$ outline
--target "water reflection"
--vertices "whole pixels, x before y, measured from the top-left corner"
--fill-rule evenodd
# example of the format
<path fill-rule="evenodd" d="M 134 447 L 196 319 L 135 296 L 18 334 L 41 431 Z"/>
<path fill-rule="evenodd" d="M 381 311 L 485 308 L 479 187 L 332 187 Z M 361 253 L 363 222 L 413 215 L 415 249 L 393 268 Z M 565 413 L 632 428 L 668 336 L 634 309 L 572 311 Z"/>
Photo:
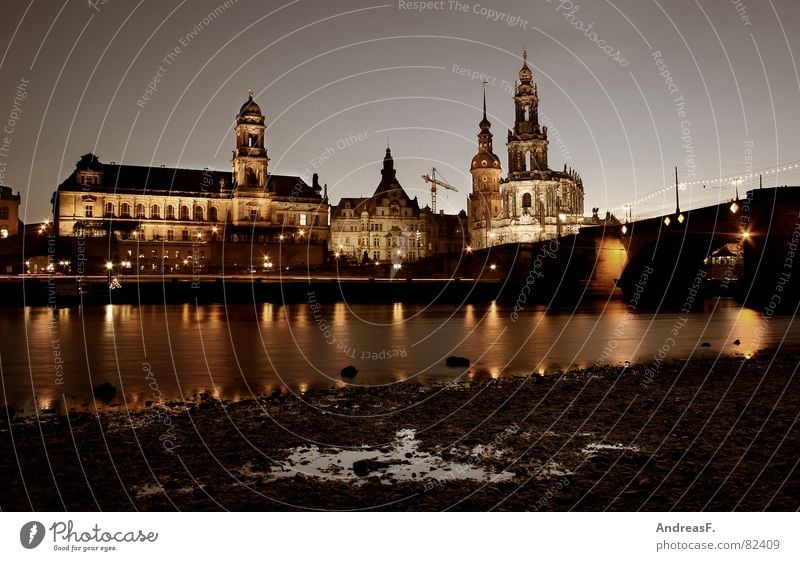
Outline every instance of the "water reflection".
<path fill-rule="evenodd" d="M 264 304 L 257 306 L 116 306 L 52 311 L 45 308 L 7 309 L 0 314 L 0 361 L 7 399 L 18 409 L 63 409 L 65 396 L 70 407 L 82 408 L 94 403 L 90 389 L 106 381 L 127 392 L 117 395 L 116 403 L 135 408 L 155 399 L 150 380 L 146 380 L 141 366 L 147 363 L 164 401 L 186 398 L 205 392 L 222 399 L 240 399 L 281 389 L 304 393 L 311 389 L 349 384 L 376 385 L 412 380 L 422 383 L 495 379 L 501 376 L 548 372 L 597 364 L 650 361 L 668 337 L 677 341 L 668 358 L 753 352 L 780 344 L 794 348 L 800 346 L 800 331 L 792 328 L 792 317 L 775 316 L 767 323 L 757 311 L 741 308 L 729 301 L 718 301 L 704 312 L 687 317 L 676 337 L 672 332 L 682 316 L 674 314 L 629 313 L 624 303 L 614 302 L 598 307 L 547 313 L 542 308 L 525 310 L 515 322 L 511 318 L 511 309 L 496 304 L 422 307 L 410 304 L 384 306 L 337 304 L 321 306 Z M 445 368 L 444 359 L 452 354 L 469 357 L 473 364 L 466 370 Z M 355 379 L 341 380 L 339 370 L 352 363 L 360 372 Z"/>

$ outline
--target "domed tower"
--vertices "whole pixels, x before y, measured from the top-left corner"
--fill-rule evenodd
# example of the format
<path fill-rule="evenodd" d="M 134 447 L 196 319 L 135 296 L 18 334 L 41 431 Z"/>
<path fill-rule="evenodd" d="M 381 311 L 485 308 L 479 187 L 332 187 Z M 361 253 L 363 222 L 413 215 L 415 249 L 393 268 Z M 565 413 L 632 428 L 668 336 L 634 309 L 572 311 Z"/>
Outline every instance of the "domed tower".
<path fill-rule="evenodd" d="M 267 183 L 269 159 L 264 144 L 265 120 L 260 108 L 253 100 L 253 90 L 251 89 L 247 100 L 241 107 L 236 119 L 235 133 L 236 139 L 236 148 L 233 152 L 232 162 L 235 186 L 239 188 L 264 189 Z"/>
<path fill-rule="evenodd" d="M 485 85 L 484 87 L 483 110 L 483 118 L 479 125 L 480 129 L 478 136 L 478 152 L 471 161 L 472 191 L 469 197 L 469 220 L 470 228 L 482 227 L 487 228 L 491 226 L 491 219 L 499 215 L 501 202 L 500 189 L 501 163 L 499 158 L 493 153 L 492 140 L 493 136 L 490 130 L 491 124 L 487 119 Z"/>
<path fill-rule="evenodd" d="M 515 123 L 513 131 L 508 130 L 508 163 L 510 180 L 541 179 L 549 171 L 547 157 L 547 127 L 540 127 L 538 119 L 538 108 L 539 104 L 538 89 L 533 80 L 533 74 L 528 65 L 527 48 L 523 53 L 523 66 L 519 72 L 519 82 L 516 87 L 514 99 L 515 103 Z"/>

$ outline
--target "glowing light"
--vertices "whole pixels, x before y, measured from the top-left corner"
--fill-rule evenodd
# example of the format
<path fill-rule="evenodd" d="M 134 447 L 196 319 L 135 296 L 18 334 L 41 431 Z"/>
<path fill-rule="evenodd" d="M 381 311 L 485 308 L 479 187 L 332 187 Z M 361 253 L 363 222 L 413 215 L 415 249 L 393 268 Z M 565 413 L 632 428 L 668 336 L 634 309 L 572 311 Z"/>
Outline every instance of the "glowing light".
<path fill-rule="evenodd" d="M 746 231 L 742 233 L 743 240 L 744 238 L 745 240 L 750 238 L 750 233 Z"/>
<path fill-rule="evenodd" d="M 559 220 L 563 222 L 565 221 L 567 217 L 566 214 L 562 213 L 561 212 L 558 216 Z"/>
<path fill-rule="evenodd" d="M 626 234 L 628 230 L 627 226 L 625 225 L 623 225 L 621 230 L 622 232 L 622 234 Z"/>
<path fill-rule="evenodd" d="M 109 261 L 110 262 L 106 262 L 106 269 L 109 271 L 111 271 L 113 267 L 113 263 Z"/>
<path fill-rule="evenodd" d="M 212 227 L 212 233 L 217 233 L 218 230 L 216 226 Z"/>
<path fill-rule="evenodd" d="M 669 216 L 666 216 L 664 220 L 664 224 L 667 226 L 669 226 L 671 222 L 671 220 Z"/>
<path fill-rule="evenodd" d="M 492 264 L 491 266 L 490 264 L 490 269 L 494 271 L 497 268 L 496 264 Z"/>
<path fill-rule="evenodd" d="M 739 205 L 735 202 L 733 202 L 730 206 L 729 208 L 732 213 L 735 214 L 737 213 L 739 209 Z"/>
<path fill-rule="evenodd" d="M 679 214 L 677 218 L 678 222 L 682 224 L 684 222 L 685 218 L 683 214 Z"/>
<path fill-rule="evenodd" d="M 465 249 L 467 253 L 471 253 L 472 252 L 472 248 L 471 246 L 467 246 Z"/>

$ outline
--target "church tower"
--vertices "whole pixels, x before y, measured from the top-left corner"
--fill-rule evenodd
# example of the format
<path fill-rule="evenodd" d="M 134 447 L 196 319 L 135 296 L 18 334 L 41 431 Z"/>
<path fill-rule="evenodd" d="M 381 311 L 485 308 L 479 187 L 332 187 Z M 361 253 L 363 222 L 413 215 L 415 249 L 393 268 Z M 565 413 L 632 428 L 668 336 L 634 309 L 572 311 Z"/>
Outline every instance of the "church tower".
<path fill-rule="evenodd" d="M 249 90 L 248 100 L 242 106 L 237 116 L 235 129 L 236 143 L 236 148 L 233 152 L 232 164 L 235 185 L 237 189 L 263 190 L 267 184 L 269 159 L 264 144 L 265 120 L 260 108 L 253 100 L 253 90 Z"/>
<path fill-rule="evenodd" d="M 484 83 L 483 118 L 479 124 L 480 130 L 478 134 L 478 152 L 471 161 L 472 191 L 469 197 L 469 224 L 471 230 L 476 227 L 491 228 L 491 219 L 499 215 L 501 204 L 500 186 L 501 166 L 500 160 L 493 152 L 492 142 L 493 136 L 490 131 L 491 125 L 487 118 L 485 85 Z"/>
<path fill-rule="evenodd" d="M 514 130 L 508 132 L 508 139 L 507 146 L 508 150 L 509 180 L 545 179 L 548 171 L 547 150 L 548 150 L 547 127 L 540 127 L 538 116 L 539 99 L 537 86 L 533 81 L 533 74 L 528 65 L 527 48 L 523 54 L 523 66 L 519 72 L 519 82 L 516 86 L 514 99 L 516 112 Z"/>

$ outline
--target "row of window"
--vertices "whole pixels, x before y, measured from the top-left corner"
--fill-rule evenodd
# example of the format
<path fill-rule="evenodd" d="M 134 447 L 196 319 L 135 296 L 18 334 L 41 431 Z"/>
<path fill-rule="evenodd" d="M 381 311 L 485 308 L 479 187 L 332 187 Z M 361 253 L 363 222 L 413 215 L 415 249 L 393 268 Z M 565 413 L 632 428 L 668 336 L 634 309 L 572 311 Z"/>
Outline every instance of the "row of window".
<path fill-rule="evenodd" d="M 119 207 L 119 217 L 125 217 L 161 219 L 161 207 L 157 205 L 152 205 L 149 210 L 149 218 L 146 214 L 146 210 L 144 204 L 136 204 L 131 215 L 131 205 L 123 202 Z M 190 207 L 185 205 L 180 207 L 179 219 L 188 221 L 192 218 L 196 221 L 205 221 L 205 212 L 203 207 L 195 206 L 192 214 Z M 217 207 L 210 207 L 208 211 L 208 220 L 215 223 L 220 219 Z M 104 207 L 104 217 L 115 217 L 115 207 L 113 203 L 106 203 Z M 176 207 L 172 205 L 167 205 L 165 218 L 169 220 L 176 220 Z M 300 227 L 309 225 L 308 214 L 302 213 L 297 216 Z M 254 222 L 263 219 L 259 214 L 257 209 L 251 209 L 249 213 L 249 219 Z M 85 204 L 84 215 L 88 217 L 94 217 L 94 204 Z M 276 224 L 284 224 L 283 214 L 276 214 Z M 289 225 L 295 225 L 295 214 L 289 214 Z M 3 218 L 1 210 L 5 209 L 7 218 L 8 207 L 0 207 L 0 218 Z M 318 225 L 318 216 L 314 215 L 313 224 Z"/>
<path fill-rule="evenodd" d="M 381 246 L 390 247 L 424 247 L 424 242 L 421 238 L 414 240 L 410 239 L 392 238 L 388 239 L 385 243 L 381 243 L 381 238 L 376 237 L 372 239 L 372 247 L 376 248 Z M 370 243 L 370 238 L 358 238 L 358 244 L 362 247 L 369 247 Z M 344 240 L 344 244 L 349 246 L 351 238 L 347 237 Z"/>
<path fill-rule="evenodd" d="M 371 231 L 383 232 L 383 223 L 377 223 L 373 222 L 369 224 L 367 229 Z M 340 229 L 337 231 L 342 231 L 357 232 L 361 230 L 360 226 L 356 224 L 351 224 Z M 422 231 L 419 224 L 413 224 L 409 225 L 404 225 L 404 229 L 407 231 L 411 231 L 416 232 Z"/>
<path fill-rule="evenodd" d="M 409 209 L 402 209 L 402 214 L 400 210 L 400 209 L 393 205 L 388 214 L 386 212 L 384 209 L 380 209 L 379 213 L 375 216 L 384 216 L 399 217 L 402 215 L 402 217 L 411 217 L 411 213 Z M 345 218 L 354 218 L 355 216 L 354 212 L 349 210 L 342 211 L 342 216 Z"/>
<path fill-rule="evenodd" d="M 119 216 L 124 217 L 147 218 L 145 205 L 141 204 L 136 204 L 133 209 L 133 214 L 131 205 L 127 203 L 123 203 L 119 205 Z M 195 206 L 193 214 L 189 206 L 181 206 L 179 210 L 179 215 L 181 220 L 191 220 L 192 213 L 194 220 L 199 221 L 205 220 L 205 210 L 201 207 Z M 149 218 L 154 219 L 161 219 L 161 207 L 158 205 L 152 205 L 149 210 Z M 115 205 L 107 202 L 103 208 L 105 217 L 115 217 Z M 176 217 L 176 207 L 172 205 L 167 205 L 165 218 L 174 220 Z M 209 221 L 215 222 L 219 219 L 217 207 L 209 207 L 208 216 Z M 84 208 L 84 215 L 87 217 L 94 217 L 94 204 L 86 204 Z"/>

